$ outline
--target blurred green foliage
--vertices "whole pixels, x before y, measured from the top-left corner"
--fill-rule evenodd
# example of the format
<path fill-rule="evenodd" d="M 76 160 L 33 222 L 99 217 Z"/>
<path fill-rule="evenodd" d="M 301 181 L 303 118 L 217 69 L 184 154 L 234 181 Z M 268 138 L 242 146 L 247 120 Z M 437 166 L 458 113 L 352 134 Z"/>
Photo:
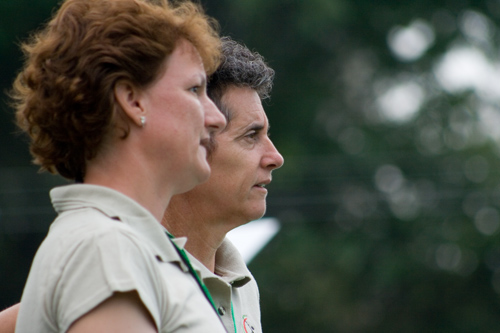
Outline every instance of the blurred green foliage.
<path fill-rule="evenodd" d="M 500 85 L 499 29 L 500 4 L 499 0 L 418 0 L 409 2 L 356 0 L 201 0 L 209 14 L 220 20 L 222 34 L 230 36 L 263 54 L 277 73 L 272 98 L 265 105 L 272 128 L 272 139 L 285 158 L 285 167 L 275 172 L 268 200 L 268 215 L 278 217 L 283 224 L 280 233 L 249 266 L 260 284 L 263 328 L 269 332 L 500 332 L 500 174 L 498 170 L 499 155 Z M 0 305 L 6 306 L 18 299 L 34 252 L 53 216 L 47 197 L 48 189 L 63 180 L 36 172 L 31 166 L 23 138 L 15 135 L 12 112 L 4 102 L 1 116 L 0 208 Z M 48 18 L 57 1 L 17 1 L 0 2 L 0 85 L 7 90 L 22 59 L 15 43 Z M 461 55 L 465 60 L 453 63 Z"/>

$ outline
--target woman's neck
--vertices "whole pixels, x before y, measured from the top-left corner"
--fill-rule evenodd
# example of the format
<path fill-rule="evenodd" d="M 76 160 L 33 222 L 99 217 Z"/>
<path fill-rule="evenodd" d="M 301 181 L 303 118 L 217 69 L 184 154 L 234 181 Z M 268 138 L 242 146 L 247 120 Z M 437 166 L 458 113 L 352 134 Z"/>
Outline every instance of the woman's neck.
<path fill-rule="evenodd" d="M 187 237 L 187 242 L 184 248 L 206 267 L 211 271 L 215 273 L 215 259 L 217 251 L 224 239 L 228 231 L 224 227 L 224 223 L 212 220 L 205 215 L 199 212 L 196 205 L 192 204 L 184 195 L 178 195 L 173 197 L 168 208 L 163 218 L 162 223 L 169 232 L 176 237 Z"/>
<path fill-rule="evenodd" d="M 130 160 L 128 163 L 116 162 L 124 160 L 117 156 L 110 158 L 102 158 L 98 156 L 92 162 L 87 164 L 86 174 L 84 179 L 84 183 L 105 186 L 121 192 L 137 202 L 145 208 L 160 222 L 172 196 L 173 189 L 168 187 L 168 180 L 160 182 L 152 177 L 148 177 L 151 173 L 143 171 L 148 169 L 143 165 Z"/>

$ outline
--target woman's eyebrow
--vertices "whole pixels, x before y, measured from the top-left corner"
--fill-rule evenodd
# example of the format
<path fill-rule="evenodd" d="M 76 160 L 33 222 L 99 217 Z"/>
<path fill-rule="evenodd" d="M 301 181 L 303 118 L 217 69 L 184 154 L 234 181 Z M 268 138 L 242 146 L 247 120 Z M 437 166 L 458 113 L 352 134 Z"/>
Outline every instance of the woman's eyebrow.
<path fill-rule="evenodd" d="M 245 127 L 246 132 L 247 131 L 250 130 L 261 131 L 264 127 L 264 125 L 262 124 L 256 123 L 252 123 Z"/>

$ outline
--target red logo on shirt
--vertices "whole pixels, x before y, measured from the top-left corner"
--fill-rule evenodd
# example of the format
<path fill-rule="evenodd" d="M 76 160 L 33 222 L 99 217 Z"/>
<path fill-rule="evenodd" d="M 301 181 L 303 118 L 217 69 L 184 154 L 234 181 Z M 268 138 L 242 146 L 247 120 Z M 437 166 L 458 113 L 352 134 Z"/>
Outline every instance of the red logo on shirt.
<path fill-rule="evenodd" d="M 243 325 L 245 332 L 246 333 L 253 333 L 255 332 L 255 328 L 249 323 L 248 318 L 247 316 L 243 316 Z"/>

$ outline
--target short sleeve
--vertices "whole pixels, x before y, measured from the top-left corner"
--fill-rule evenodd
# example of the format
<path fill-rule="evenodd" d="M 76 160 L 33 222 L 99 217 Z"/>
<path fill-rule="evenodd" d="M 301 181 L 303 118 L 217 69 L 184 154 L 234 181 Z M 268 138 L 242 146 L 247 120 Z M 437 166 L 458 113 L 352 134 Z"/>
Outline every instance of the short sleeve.
<path fill-rule="evenodd" d="M 115 292 L 137 291 L 141 300 L 149 311 L 155 322 L 157 327 L 160 327 L 161 293 L 155 292 L 161 289 L 161 278 L 155 266 L 157 264 L 154 256 L 142 240 L 131 232 L 118 228 L 103 233 L 86 237 L 77 243 L 70 246 L 64 264 L 61 268 L 60 275 L 54 289 L 54 298 L 52 304 L 56 305 L 57 320 L 60 324 L 60 329 L 65 332 L 72 323 L 108 298 Z"/>

